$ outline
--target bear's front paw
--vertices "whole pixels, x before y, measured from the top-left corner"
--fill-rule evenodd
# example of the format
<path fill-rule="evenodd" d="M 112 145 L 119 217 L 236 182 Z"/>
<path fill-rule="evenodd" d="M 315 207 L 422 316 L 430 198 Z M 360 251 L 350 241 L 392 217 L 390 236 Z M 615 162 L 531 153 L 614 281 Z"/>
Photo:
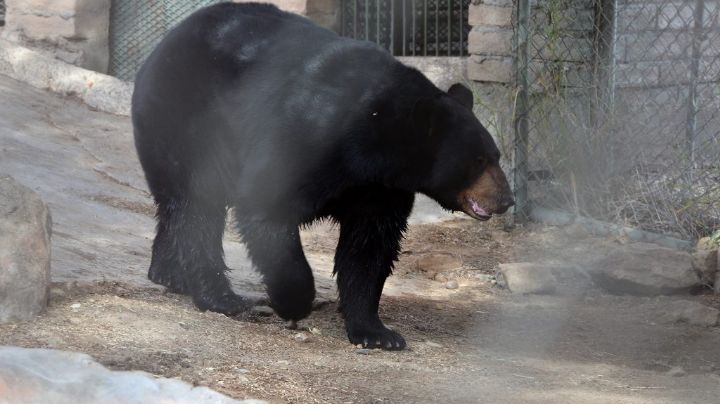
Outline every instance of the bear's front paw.
<path fill-rule="evenodd" d="M 224 314 L 228 316 L 233 316 L 250 310 L 257 302 L 253 300 L 231 292 L 222 294 L 219 296 L 209 296 L 203 295 L 194 297 L 193 301 L 202 312 L 207 310 Z"/>
<path fill-rule="evenodd" d="M 403 350 L 406 346 L 406 341 L 399 333 L 388 328 L 381 324 L 372 326 L 348 326 L 348 337 L 351 343 L 355 345 L 361 344 L 363 348 L 380 348 L 386 350 Z"/>

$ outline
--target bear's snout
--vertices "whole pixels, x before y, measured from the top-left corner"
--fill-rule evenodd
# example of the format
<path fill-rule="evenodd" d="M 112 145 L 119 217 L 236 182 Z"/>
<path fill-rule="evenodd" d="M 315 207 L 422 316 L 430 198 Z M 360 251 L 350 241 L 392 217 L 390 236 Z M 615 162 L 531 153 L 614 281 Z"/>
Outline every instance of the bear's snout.
<path fill-rule="evenodd" d="M 515 203 L 514 199 L 511 194 L 507 194 L 509 195 L 504 195 L 498 202 L 498 209 L 496 213 L 500 214 L 504 214 L 511 207 L 515 205 Z"/>
<path fill-rule="evenodd" d="M 502 214 L 515 204 L 514 198 L 506 177 L 503 171 L 496 163 L 487 167 L 479 178 L 467 189 L 460 194 L 459 202 L 464 212 L 475 219 L 482 220 L 487 220 L 491 218 L 493 214 Z"/>

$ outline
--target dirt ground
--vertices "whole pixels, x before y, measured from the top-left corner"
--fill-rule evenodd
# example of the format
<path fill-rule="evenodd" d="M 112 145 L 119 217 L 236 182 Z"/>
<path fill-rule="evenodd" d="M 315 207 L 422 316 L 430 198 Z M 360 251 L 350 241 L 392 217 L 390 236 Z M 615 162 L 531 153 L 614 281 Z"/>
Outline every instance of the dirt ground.
<path fill-rule="evenodd" d="M 208 386 L 235 398 L 259 398 L 274 403 L 415 403 L 443 402 L 514 403 L 711 403 L 720 398 L 720 329 L 662 322 L 663 307 L 673 298 L 648 298 L 606 295 L 583 280 L 562 285 L 553 296 L 516 296 L 494 285 L 493 276 L 500 262 L 526 261 L 586 265 L 598 252 L 597 243 L 621 243 L 625 240 L 582 238 L 566 229 L 529 226 L 505 230 L 500 219 L 485 223 L 462 219 L 412 225 L 394 276 L 390 278 L 381 303 L 381 317 L 406 337 L 410 349 L 400 352 L 360 352 L 347 341 L 335 304 L 336 294 L 331 273 L 337 229 L 324 222 L 302 232 L 304 246 L 315 273 L 319 294 L 317 311 L 300 323 L 300 330 L 289 330 L 278 317 L 251 314 L 235 318 L 197 311 L 187 297 L 165 293 L 145 280 L 153 224 L 152 209 L 134 154 L 128 119 L 90 111 L 84 106 L 0 77 L 0 172 L 7 173 L 36 190 L 51 206 L 54 222 L 51 301 L 46 312 L 33 321 L 0 325 L 0 344 L 86 352 L 111 369 L 138 370 Z M 243 293 L 262 297 L 262 287 L 236 238 L 229 232 L 224 245 L 234 287 Z M 437 277 L 418 269 L 417 260 L 431 254 L 446 254 L 463 263 Z M 720 302 L 711 295 L 682 297 L 720 307 Z M 448 288 L 447 280 L 458 282 L 457 288 Z"/>
<path fill-rule="evenodd" d="M 562 296 L 515 296 L 492 285 L 491 276 L 497 263 L 521 257 L 514 247 L 519 244 L 532 246 L 565 238 L 559 229 L 506 232 L 495 225 L 464 220 L 413 226 L 396 273 L 382 302 L 382 318 L 408 338 L 410 350 L 397 353 L 374 351 L 365 356 L 347 342 L 331 291 L 323 290 L 320 306 L 297 330 L 290 330 L 275 316 L 250 315 L 233 319 L 218 314 L 197 312 L 187 297 L 164 293 L 159 288 L 130 286 L 116 281 L 90 284 L 55 283 L 48 312 L 33 322 L 0 326 L 0 344 L 86 352 L 111 369 L 138 370 L 208 386 L 236 398 L 262 398 L 272 402 L 399 402 L 579 402 L 667 403 L 713 402 L 720 391 L 720 333 L 714 329 L 656 322 L 663 308 L 659 299 L 609 296 L 595 290 L 572 291 Z M 330 269 L 322 260 L 331 258 L 336 232 L 324 223 L 303 233 L 306 251 L 315 265 L 318 278 L 327 279 Z M 432 280 L 415 268 L 418 257 L 439 252 L 462 258 L 464 268 L 444 274 L 459 283 L 458 289 L 447 289 L 444 282 Z M 670 369 L 682 367 L 682 376 L 671 376 Z M 694 298 L 709 301 L 709 295 Z M 299 341 L 299 332 L 308 340 Z"/>

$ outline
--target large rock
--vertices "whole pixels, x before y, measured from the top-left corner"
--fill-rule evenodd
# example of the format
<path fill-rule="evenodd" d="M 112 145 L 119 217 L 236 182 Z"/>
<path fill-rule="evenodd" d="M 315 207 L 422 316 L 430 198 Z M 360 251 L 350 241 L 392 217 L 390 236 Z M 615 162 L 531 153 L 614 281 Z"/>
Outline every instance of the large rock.
<path fill-rule="evenodd" d="M 714 283 L 716 275 L 718 271 L 718 255 L 719 253 L 717 244 L 709 237 L 706 237 L 699 240 L 696 246 L 695 252 L 693 254 L 693 266 L 704 284 L 711 285 Z"/>
<path fill-rule="evenodd" d="M 8 176 L 0 176 L 0 322 L 28 319 L 42 311 L 46 307 L 50 272 L 50 243 L 51 221 L 48 207 L 33 191 L 19 184 Z"/>
<path fill-rule="evenodd" d="M 130 115 L 130 101 L 133 89 L 132 83 L 124 82 L 116 78 L 74 66 L 53 58 L 42 52 L 20 46 L 13 42 L 0 38 L 0 74 L 9 76 L 15 79 L 29 84 L 34 87 L 65 95 L 71 95 L 80 99 L 92 108 L 102 111 L 120 115 Z"/>
<path fill-rule="evenodd" d="M 91 403 L 159 403 L 178 404 L 182 403 L 247 404 L 260 404 L 265 402 L 254 400 L 237 401 L 205 387 L 196 387 L 176 379 L 158 378 L 144 372 L 111 371 L 96 362 L 89 356 L 85 354 L 43 349 L 30 349 L 14 347 L 0 347 L 0 402 L 7 403 L 41 404 L 48 403 L 60 404 Z"/>
<path fill-rule="evenodd" d="M 498 284 L 514 293 L 525 294 L 553 294 L 556 290 L 557 284 L 557 280 L 553 272 L 554 267 L 548 265 L 533 263 L 522 262 L 518 263 L 508 263 L 500 264 L 499 269 L 496 275 Z"/>
<path fill-rule="evenodd" d="M 614 294 L 624 294 L 648 296 L 683 294 L 702 288 L 701 281 L 693 267 L 691 254 L 682 251 L 645 243 L 635 243 L 616 247 L 607 250 L 604 256 L 595 262 L 591 274 L 593 280 L 597 285 Z"/>

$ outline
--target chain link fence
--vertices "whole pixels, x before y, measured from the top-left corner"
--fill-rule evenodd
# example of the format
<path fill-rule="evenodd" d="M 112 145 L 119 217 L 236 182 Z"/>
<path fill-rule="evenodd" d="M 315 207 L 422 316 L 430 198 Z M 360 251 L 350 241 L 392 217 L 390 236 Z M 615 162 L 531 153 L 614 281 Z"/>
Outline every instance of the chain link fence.
<path fill-rule="evenodd" d="M 124 0 L 113 0 L 111 5 L 110 28 L 110 53 L 109 74 L 124 80 L 134 80 L 135 74 L 144 61 L 168 30 L 197 9 L 222 1 L 220 0 L 162 0 L 146 1 Z"/>
<path fill-rule="evenodd" d="M 6 7 L 5 2 L 4 0 L 0 0 L 0 27 L 3 27 L 5 24 Z"/>
<path fill-rule="evenodd" d="M 558 208 L 582 215 L 690 239 L 709 234 L 720 226 L 720 47 L 719 2 L 711 0 L 519 0 L 516 15 L 516 69 L 518 84 L 516 96 L 514 179 L 521 216 L 535 206 Z"/>

